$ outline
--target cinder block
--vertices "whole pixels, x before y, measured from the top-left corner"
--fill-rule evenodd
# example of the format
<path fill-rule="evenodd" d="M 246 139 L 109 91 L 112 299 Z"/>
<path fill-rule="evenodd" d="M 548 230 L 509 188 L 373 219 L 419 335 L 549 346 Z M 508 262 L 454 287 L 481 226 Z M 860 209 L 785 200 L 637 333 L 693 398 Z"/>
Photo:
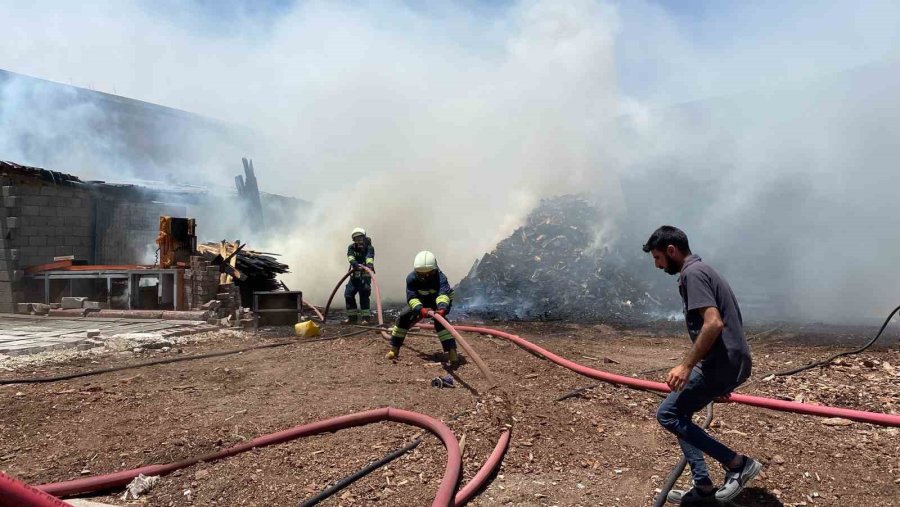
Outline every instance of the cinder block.
<path fill-rule="evenodd" d="M 59 193 L 56 187 L 46 186 L 41 186 L 40 190 L 38 195 L 51 196 L 57 196 Z"/>
<path fill-rule="evenodd" d="M 76 225 L 71 227 L 70 227 L 67 233 L 67 236 L 74 237 L 84 237 L 90 235 L 90 228 L 80 225 Z"/>
<path fill-rule="evenodd" d="M 20 265 L 31 265 L 30 261 L 34 260 L 39 254 L 39 247 L 35 247 L 23 245 L 17 249 L 18 259 Z"/>
<path fill-rule="evenodd" d="M 38 254 L 42 257 L 51 257 L 57 255 L 55 252 L 55 247 L 51 246 L 46 246 L 44 247 L 38 247 Z"/>
<path fill-rule="evenodd" d="M 39 236 L 32 236 L 28 237 L 28 244 L 31 246 L 47 246 L 47 238 L 44 236 L 37 235 Z"/>
<path fill-rule="evenodd" d="M 39 207 L 39 215 L 46 217 L 55 217 L 60 216 L 59 210 L 64 210 L 63 208 L 59 208 L 52 206 L 46 206 L 44 207 Z"/>
<path fill-rule="evenodd" d="M 15 229 L 19 227 L 19 218 L 17 217 L 6 217 L 6 225 L 8 229 Z"/>
<path fill-rule="evenodd" d="M 8 197 L 17 195 L 15 191 L 16 187 L 9 185 L 5 185 L 3 186 L 2 187 L 2 196 L 4 197 Z"/>
<path fill-rule="evenodd" d="M 93 310 L 107 309 L 107 305 L 105 302 L 89 301 L 84 301 L 83 308 Z"/>
<path fill-rule="evenodd" d="M 24 275 L 24 270 L 2 270 L 0 273 L 0 282 L 17 282 L 21 280 Z"/>
<path fill-rule="evenodd" d="M 14 303 L 10 302 L 0 302 L 0 313 L 14 313 L 15 306 Z"/>
<path fill-rule="evenodd" d="M 22 220 L 21 225 L 23 227 L 42 227 L 48 225 L 48 218 L 37 214 L 34 215 L 26 215 L 21 217 Z"/>
<path fill-rule="evenodd" d="M 3 206 L 7 208 L 18 208 L 21 204 L 21 199 L 17 196 L 9 196 L 3 198 Z"/>
<path fill-rule="evenodd" d="M 31 303 L 18 303 L 16 306 L 16 313 L 23 314 L 30 314 L 32 311 L 32 307 Z"/>
<path fill-rule="evenodd" d="M 83 308 L 84 303 L 87 298 L 81 297 L 62 297 L 61 301 L 61 305 L 62 309 L 78 309 Z"/>
<path fill-rule="evenodd" d="M 32 216 L 41 216 L 41 212 L 42 208 L 39 206 L 28 204 L 21 207 L 21 215 Z"/>
<path fill-rule="evenodd" d="M 0 259 L 8 261 L 15 261 L 19 259 L 19 249 L 15 248 L 10 248 L 9 247 L 0 249 Z"/>

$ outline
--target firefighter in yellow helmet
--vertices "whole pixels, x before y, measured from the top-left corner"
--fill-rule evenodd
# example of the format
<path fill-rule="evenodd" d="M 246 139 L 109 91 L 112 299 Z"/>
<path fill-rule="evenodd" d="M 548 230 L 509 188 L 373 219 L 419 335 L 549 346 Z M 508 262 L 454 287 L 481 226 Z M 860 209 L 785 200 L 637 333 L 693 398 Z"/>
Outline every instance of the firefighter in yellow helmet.
<path fill-rule="evenodd" d="M 352 272 L 345 287 L 345 298 L 347 318 L 343 323 L 352 324 L 368 324 L 370 315 L 371 275 L 361 267 L 366 266 L 374 272 L 374 248 L 364 229 L 357 227 L 351 233 L 352 242 L 347 248 L 347 257 Z M 356 298 L 359 293 L 359 310 L 357 307 Z"/>
<path fill-rule="evenodd" d="M 426 317 L 429 309 L 442 316 L 446 316 L 450 311 L 452 305 L 453 291 L 446 277 L 438 267 L 434 254 L 428 251 L 422 251 L 417 254 L 414 261 L 414 270 L 407 277 L 406 281 L 407 307 L 399 316 L 391 331 L 391 348 L 386 356 L 389 360 L 397 358 L 401 347 L 410 327 L 420 319 Z M 435 328 L 443 349 L 447 354 L 449 364 L 455 364 L 459 361 L 455 340 L 449 331 L 442 326 L 439 322 L 435 321 Z"/>

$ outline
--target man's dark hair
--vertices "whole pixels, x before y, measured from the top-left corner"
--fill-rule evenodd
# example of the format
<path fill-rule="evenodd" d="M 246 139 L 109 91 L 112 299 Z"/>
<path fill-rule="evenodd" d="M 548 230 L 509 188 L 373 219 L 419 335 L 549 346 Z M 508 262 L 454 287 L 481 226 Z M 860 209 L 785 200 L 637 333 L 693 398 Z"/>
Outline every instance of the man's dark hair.
<path fill-rule="evenodd" d="M 642 248 L 645 253 L 655 249 L 661 251 L 665 251 L 668 245 L 672 245 L 679 249 L 684 254 L 689 254 L 691 253 L 687 236 L 684 232 L 676 227 L 667 225 L 663 225 L 653 232 L 647 242 Z"/>

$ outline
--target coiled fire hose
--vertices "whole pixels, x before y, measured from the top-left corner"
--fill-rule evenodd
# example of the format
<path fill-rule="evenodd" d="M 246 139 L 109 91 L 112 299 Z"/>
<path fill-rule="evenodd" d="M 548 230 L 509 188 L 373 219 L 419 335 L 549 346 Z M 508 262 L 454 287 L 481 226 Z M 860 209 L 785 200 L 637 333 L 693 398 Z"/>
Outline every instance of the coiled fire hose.
<path fill-rule="evenodd" d="M 39 493 L 0 472 L 0 507 L 54 507 L 62 504 L 56 499 L 49 498 L 45 495 L 69 496 L 102 491 L 125 486 L 138 475 L 164 475 L 200 462 L 212 462 L 256 448 L 282 443 L 299 438 L 385 421 L 400 422 L 412 425 L 431 432 L 441 440 L 447 450 L 448 454 L 444 475 L 432 504 L 433 507 L 445 507 L 451 504 L 461 471 L 461 452 L 455 436 L 445 424 L 424 414 L 388 407 L 345 415 L 295 427 L 290 429 L 258 437 L 254 439 L 208 455 L 189 458 L 178 462 L 162 465 L 152 465 L 108 474 L 37 486 Z"/>

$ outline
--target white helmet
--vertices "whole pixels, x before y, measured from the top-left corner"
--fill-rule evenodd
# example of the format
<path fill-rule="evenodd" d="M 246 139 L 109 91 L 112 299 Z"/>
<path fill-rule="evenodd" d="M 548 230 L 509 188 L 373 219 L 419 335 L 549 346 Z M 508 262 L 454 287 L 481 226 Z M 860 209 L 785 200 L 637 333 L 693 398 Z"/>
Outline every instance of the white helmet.
<path fill-rule="evenodd" d="M 434 271 L 437 267 L 436 259 L 433 253 L 428 251 L 421 251 L 416 256 L 414 262 L 414 270 L 419 273 L 428 273 Z"/>
<path fill-rule="evenodd" d="M 366 230 L 360 227 L 358 227 L 354 229 L 353 230 L 351 234 L 351 239 L 355 239 L 358 236 L 366 236 Z"/>

